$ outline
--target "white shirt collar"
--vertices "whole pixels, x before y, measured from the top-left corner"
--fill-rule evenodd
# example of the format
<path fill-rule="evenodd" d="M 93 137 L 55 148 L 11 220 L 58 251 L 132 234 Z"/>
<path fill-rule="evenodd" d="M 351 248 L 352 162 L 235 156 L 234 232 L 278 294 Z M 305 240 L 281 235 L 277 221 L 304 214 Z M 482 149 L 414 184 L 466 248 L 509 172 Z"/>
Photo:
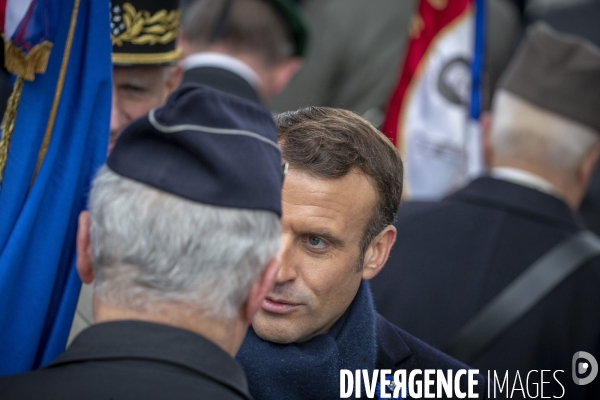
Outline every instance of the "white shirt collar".
<path fill-rule="evenodd" d="M 495 178 L 507 181 L 524 186 L 529 187 L 554 196 L 559 197 L 558 193 L 554 187 L 550 182 L 536 174 L 518 168 L 506 167 L 498 167 L 496 168 L 492 168 L 490 175 Z"/>
<path fill-rule="evenodd" d="M 225 54 L 213 52 L 202 52 L 190 55 L 181 61 L 181 66 L 184 71 L 198 67 L 216 67 L 228 70 L 242 77 L 254 88 L 258 88 L 260 81 L 258 74 L 246 64 L 239 60 L 231 56 Z"/>

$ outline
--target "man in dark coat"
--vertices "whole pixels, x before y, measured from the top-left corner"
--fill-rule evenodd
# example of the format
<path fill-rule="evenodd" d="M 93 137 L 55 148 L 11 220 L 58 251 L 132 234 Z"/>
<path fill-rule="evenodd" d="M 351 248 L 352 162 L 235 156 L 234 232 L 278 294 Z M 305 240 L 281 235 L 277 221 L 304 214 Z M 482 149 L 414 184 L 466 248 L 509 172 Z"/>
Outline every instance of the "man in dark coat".
<path fill-rule="evenodd" d="M 251 399 L 243 370 L 234 359 L 250 322 L 273 283 L 279 264 L 282 169 L 275 129 L 270 111 L 253 103 L 208 87 L 186 85 L 177 90 L 164 106 L 135 121 L 125 129 L 107 161 L 94 180 L 89 207 L 79 218 L 77 271 L 85 283 L 94 282 L 94 315 L 96 323 L 82 332 L 65 352 L 53 362 L 37 371 L 0 378 L 0 399 Z"/>
<path fill-rule="evenodd" d="M 499 93 L 495 96 L 490 136 L 486 136 L 486 158 L 490 167 L 490 175 L 477 179 L 461 190 L 438 202 L 408 202 L 400 207 L 396 224 L 399 234 L 387 266 L 372 283 L 377 310 L 388 319 L 440 349 L 444 349 L 462 327 L 534 262 L 555 246 L 585 228 L 576 212 L 600 153 L 600 49 L 576 37 L 560 34 L 543 25 L 535 25 L 530 31 L 501 81 Z M 595 259 L 576 270 L 472 360 L 462 360 L 483 370 L 497 370 L 503 377 L 508 370 L 511 390 L 518 370 L 523 380 L 528 376 L 530 391 L 535 389 L 530 382 L 540 383 L 541 370 L 551 370 L 544 377 L 544 395 L 576 399 L 598 399 L 600 378 L 586 386 L 575 385 L 571 374 L 574 353 L 584 350 L 600 360 L 600 261 Z M 518 390 L 512 398 L 523 398 Z M 551 375 L 560 370 L 556 375 L 560 384 Z"/>
<path fill-rule="evenodd" d="M 344 379 L 343 370 L 353 375 L 362 370 L 371 384 L 374 371 L 386 369 L 392 374 L 398 371 L 407 375 L 399 381 L 406 384 L 410 374 L 429 369 L 455 373 L 462 369 L 465 376 L 459 379 L 463 392 L 467 384 L 467 367 L 425 344 L 388 322 L 376 313 L 367 281 L 373 278 L 385 264 L 396 235 L 396 230 L 392 224 L 399 204 L 402 188 L 402 166 L 399 153 L 385 137 L 363 118 L 346 110 L 311 107 L 276 116 L 283 159 L 290 167 L 283 186 L 282 251 L 282 266 L 278 273 L 273 290 L 266 297 L 237 356 L 248 377 L 251 394 L 258 399 L 332 399 L 341 397 L 340 381 Z M 472 390 L 480 394 L 485 390 L 482 377 L 471 370 Z M 350 397 L 380 398 L 381 392 L 371 393 L 366 386 L 359 394 L 353 390 Z M 384 383 L 378 388 L 390 394 L 389 386 Z M 415 380 L 422 382 L 422 375 Z"/>
<path fill-rule="evenodd" d="M 179 44 L 182 50 L 182 60 L 181 65 L 184 71 L 183 81 L 204 84 L 259 103 L 266 104 L 283 89 L 300 68 L 307 41 L 306 27 L 298 6 L 291 0 L 193 0 L 184 6 Z"/>

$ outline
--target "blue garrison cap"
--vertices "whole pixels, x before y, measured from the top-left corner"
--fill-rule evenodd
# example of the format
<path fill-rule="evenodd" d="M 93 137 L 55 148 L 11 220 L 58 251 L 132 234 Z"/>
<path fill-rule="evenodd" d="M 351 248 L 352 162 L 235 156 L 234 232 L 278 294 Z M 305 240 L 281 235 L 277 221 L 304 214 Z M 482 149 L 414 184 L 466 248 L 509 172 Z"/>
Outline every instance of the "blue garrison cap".
<path fill-rule="evenodd" d="M 267 109 L 253 102 L 202 85 L 186 84 L 176 90 L 169 98 L 164 106 L 151 111 L 148 115 L 134 121 L 123 131 L 107 161 L 107 166 L 117 174 L 193 201 L 217 206 L 271 211 L 281 216 L 281 193 L 283 178 L 281 152 L 277 144 L 276 128 L 271 114 Z"/>

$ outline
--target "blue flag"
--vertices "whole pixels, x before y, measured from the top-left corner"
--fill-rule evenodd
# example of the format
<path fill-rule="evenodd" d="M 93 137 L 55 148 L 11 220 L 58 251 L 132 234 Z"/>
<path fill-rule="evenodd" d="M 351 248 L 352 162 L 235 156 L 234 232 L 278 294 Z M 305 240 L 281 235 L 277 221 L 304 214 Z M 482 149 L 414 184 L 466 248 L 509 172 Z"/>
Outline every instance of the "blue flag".
<path fill-rule="evenodd" d="M 81 283 L 75 269 L 75 244 L 78 214 L 84 209 L 92 176 L 105 159 L 107 151 L 111 96 L 111 47 L 109 25 L 109 3 L 105 0 L 54 0 L 50 1 L 8 0 L 6 18 L 17 16 L 23 20 L 5 21 L 6 29 L 12 29 L 11 34 L 4 37 L 15 44 L 13 51 L 31 55 L 38 45 L 39 55 L 30 58 L 42 59 L 45 50 L 48 56 L 45 68 L 37 68 L 33 81 L 22 79 L 25 74 L 33 75 L 32 71 L 10 71 L 18 75 L 15 86 L 20 83 L 21 87 L 0 190 L 0 376 L 34 369 L 49 362 L 64 350 L 73 317 Z"/>

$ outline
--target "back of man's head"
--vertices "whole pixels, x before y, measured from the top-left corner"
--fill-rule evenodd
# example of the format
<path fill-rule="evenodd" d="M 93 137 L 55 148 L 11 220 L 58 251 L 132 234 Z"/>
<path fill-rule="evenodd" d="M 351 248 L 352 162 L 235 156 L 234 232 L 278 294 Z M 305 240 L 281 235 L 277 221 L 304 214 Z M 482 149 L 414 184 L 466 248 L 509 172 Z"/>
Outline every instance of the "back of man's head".
<path fill-rule="evenodd" d="M 492 167 L 504 166 L 524 169 L 541 176 L 552 183 L 555 188 L 572 206 L 576 206 L 581 192 L 585 187 L 599 154 L 600 132 L 600 114 L 597 109 L 600 101 L 600 49 L 580 38 L 559 33 L 544 24 L 536 24 L 529 29 L 527 35 L 504 74 L 493 102 L 493 116 L 488 157 Z"/>
<path fill-rule="evenodd" d="M 184 40 L 197 51 L 202 51 L 217 46 L 233 55 L 242 54 L 251 55 L 267 66 L 279 63 L 295 55 L 295 43 L 284 18 L 269 1 L 261 0 L 195 0 L 186 7 L 181 22 L 181 30 Z"/>
<path fill-rule="evenodd" d="M 282 171 L 280 150 L 276 142 L 276 132 L 271 113 L 262 106 L 205 86 L 185 84 L 175 91 L 164 106 L 133 122 L 124 131 L 93 183 L 89 204 L 89 218 L 85 212 L 80 221 L 78 244 L 78 269 L 85 283 L 95 279 L 96 320 L 107 320 L 136 318 L 163 321 L 192 330 L 207 328 L 202 320 L 225 321 L 220 325 L 232 323 L 238 328 L 235 337 L 241 340 L 247 326 L 271 284 L 270 277 L 276 272 L 280 233 Z"/>
<path fill-rule="evenodd" d="M 278 216 L 271 211 L 225 208 L 191 201 L 116 174 L 104 166 L 95 179 L 90 198 L 91 240 L 95 281 L 95 294 L 99 300 L 116 307 L 140 311 L 149 311 L 158 304 L 177 303 L 200 313 L 205 317 L 230 319 L 235 317 L 262 268 L 276 255 L 279 245 L 280 226 Z"/>
<path fill-rule="evenodd" d="M 555 113 L 539 107 L 505 90 L 500 90 L 495 96 L 493 108 L 494 116 L 491 129 L 491 142 L 496 159 L 515 159 L 538 165 L 543 168 L 556 173 L 570 175 L 574 174 L 584 157 L 594 145 L 600 141 L 600 134 L 590 127 Z"/>

